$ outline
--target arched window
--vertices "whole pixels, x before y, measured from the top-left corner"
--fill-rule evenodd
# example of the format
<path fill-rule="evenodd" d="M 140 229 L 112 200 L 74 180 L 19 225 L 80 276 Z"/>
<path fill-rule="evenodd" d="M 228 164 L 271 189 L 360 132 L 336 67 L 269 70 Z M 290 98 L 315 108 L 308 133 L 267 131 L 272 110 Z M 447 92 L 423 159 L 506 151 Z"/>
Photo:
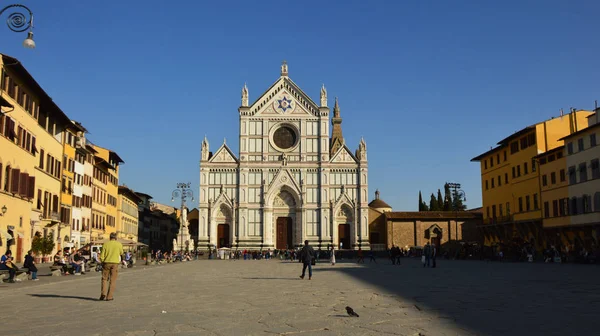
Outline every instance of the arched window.
<path fill-rule="evenodd" d="M 596 212 L 600 212 L 600 192 L 596 192 L 594 195 L 594 209 L 592 209 Z"/>

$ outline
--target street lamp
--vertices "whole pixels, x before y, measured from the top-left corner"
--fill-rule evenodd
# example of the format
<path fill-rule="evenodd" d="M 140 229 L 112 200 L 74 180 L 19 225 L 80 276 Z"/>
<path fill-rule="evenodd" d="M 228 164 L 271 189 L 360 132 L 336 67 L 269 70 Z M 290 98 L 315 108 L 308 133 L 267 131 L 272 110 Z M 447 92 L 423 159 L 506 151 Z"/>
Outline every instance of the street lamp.
<path fill-rule="evenodd" d="M 173 190 L 172 195 L 172 202 L 177 198 L 181 199 L 180 225 L 179 234 L 179 241 L 180 253 L 183 248 L 183 229 L 184 225 L 183 220 L 183 211 L 185 211 L 186 206 L 185 206 L 187 197 L 191 198 L 191 201 L 194 202 L 193 192 L 191 189 L 191 183 L 177 183 L 177 189 Z"/>
<path fill-rule="evenodd" d="M 7 207 L 4 205 L 1 209 L 1 211 L 0 216 L 4 216 L 4 215 L 7 211 Z"/>
<path fill-rule="evenodd" d="M 29 8 L 23 5 L 19 4 L 13 4 L 5 7 L 0 11 L 0 17 L 6 11 L 10 9 L 22 8 L 26 11 L 29 16 L 29 19 L 27 19 L 26 15 L 21 12 L 14 12 L 9 15 L 8 14 L 7 25 L 11 31 L 15 32 L 23 32 L 29 29 L 27 37 L 23 42 L 23 46 L 26 48 L 31 49 L 35 48 L 35 42 L 33 39 L 33 14 Z"/>
<path fill-rule="evenodd" d="M 457 241 L 458 239 L 458 212 L 464 210 L 464 205 L 459 210 L 459 205 L 467 201 L 466 197 L 466 193 L 461 189 L 461 183 L 446 183 L 449 189 L 453 189 L 452 196 L 453 194 L 452 205 L 453 209 L 455 212 L 456 219 L 455 222 L 455 235 Z"/>

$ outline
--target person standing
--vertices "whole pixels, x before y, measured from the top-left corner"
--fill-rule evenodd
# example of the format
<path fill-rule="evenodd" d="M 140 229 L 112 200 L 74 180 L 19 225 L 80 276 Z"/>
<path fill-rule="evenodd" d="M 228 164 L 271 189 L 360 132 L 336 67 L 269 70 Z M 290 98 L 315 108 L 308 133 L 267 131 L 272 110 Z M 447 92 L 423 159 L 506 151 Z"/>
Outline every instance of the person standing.
<path fill-rule="evenodd" d="M 425 257 L 424 267 L 428 267 L 430 266 L 431 250 L 431 246 L 429 242 L 428 241 L 424 248 L 423 253 Z"/>
<path fill-rule="evenodd" d="M 335 255 L 335 251 L 334 246 L 331 247 L 330 256 L 330 260 L 332 265 L 335 265 L 336 261 Z"/>
<path fill-rule="evenodd" d="M 299 277 L 304 280 L 306 268 L 308 267 L 309 273 L 309 280 L 311 280 L 312 276 L 312 261 L 315 255 L 314 249 L 310 246 L 308 240 L 304 240 L 304 245 L 301 251 L 299 256 L 302 261 L 303 264 L 302 275 Z"/>
<path fill-rule="evenodd" d="M 30 250 L 25 257 L 23 267 L 28 269 L 31 275 L 31 280 L 34 281 L 38 281 L 37 274 L 38 270 L 35 264 L 32 250 Z"/>
<path fill-rule="evenodd" d="M 436 244 L 432 244 L 431 248 L 431 252 L 432 268 L 435 268 L 436 266 L 437 247 L 437 245 Z"/>
<path fill-rule="evenodd" d="M 102 250 L 100 254 L 100 260 L 103 266 L 102 271 L 101 294 L 99 300 L 103 301 L 104 300 L 109 301 L 113 300 L 113 296 L 116 288 L 116 282 L 118 275 L 118 270 L 120 262 L 120 257 L 123 253 L 123 247 L 121 243 L 117 241 L 117 234 L 114 232 L 110 234 L 110 241 L 103 244 Z"/>

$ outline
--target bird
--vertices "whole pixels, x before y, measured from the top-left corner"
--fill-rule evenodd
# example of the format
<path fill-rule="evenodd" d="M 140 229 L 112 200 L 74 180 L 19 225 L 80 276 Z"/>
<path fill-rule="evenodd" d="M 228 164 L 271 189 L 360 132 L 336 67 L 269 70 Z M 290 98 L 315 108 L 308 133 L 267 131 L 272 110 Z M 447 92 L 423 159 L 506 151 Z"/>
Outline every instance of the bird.
<path fill-rule="evenodd" d="M 351 307 L 347 306 L 345 308 L 348 314 L 349 315 L 355 317 L 359 317 L 359 315 L 355 312 L 354 311 Z"/>

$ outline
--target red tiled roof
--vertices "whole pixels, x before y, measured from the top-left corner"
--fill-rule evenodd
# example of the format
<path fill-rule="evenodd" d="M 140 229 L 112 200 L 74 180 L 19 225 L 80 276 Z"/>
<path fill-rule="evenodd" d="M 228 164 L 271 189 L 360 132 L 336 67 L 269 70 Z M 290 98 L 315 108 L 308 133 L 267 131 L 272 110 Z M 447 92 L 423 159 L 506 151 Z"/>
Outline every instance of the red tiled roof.
<path fill-rule="evenodd" d="M 479 213 L 466 211 L 423 211 L 419 212 L 415 211 L 413 212 L 385 212 L 386 219 L 407 219 L 411 220 L 426 219 L 449 219 L 449 220 L 458 218 L 459 219 L 472 219 L 481 218 L 483 214 Z"/>

